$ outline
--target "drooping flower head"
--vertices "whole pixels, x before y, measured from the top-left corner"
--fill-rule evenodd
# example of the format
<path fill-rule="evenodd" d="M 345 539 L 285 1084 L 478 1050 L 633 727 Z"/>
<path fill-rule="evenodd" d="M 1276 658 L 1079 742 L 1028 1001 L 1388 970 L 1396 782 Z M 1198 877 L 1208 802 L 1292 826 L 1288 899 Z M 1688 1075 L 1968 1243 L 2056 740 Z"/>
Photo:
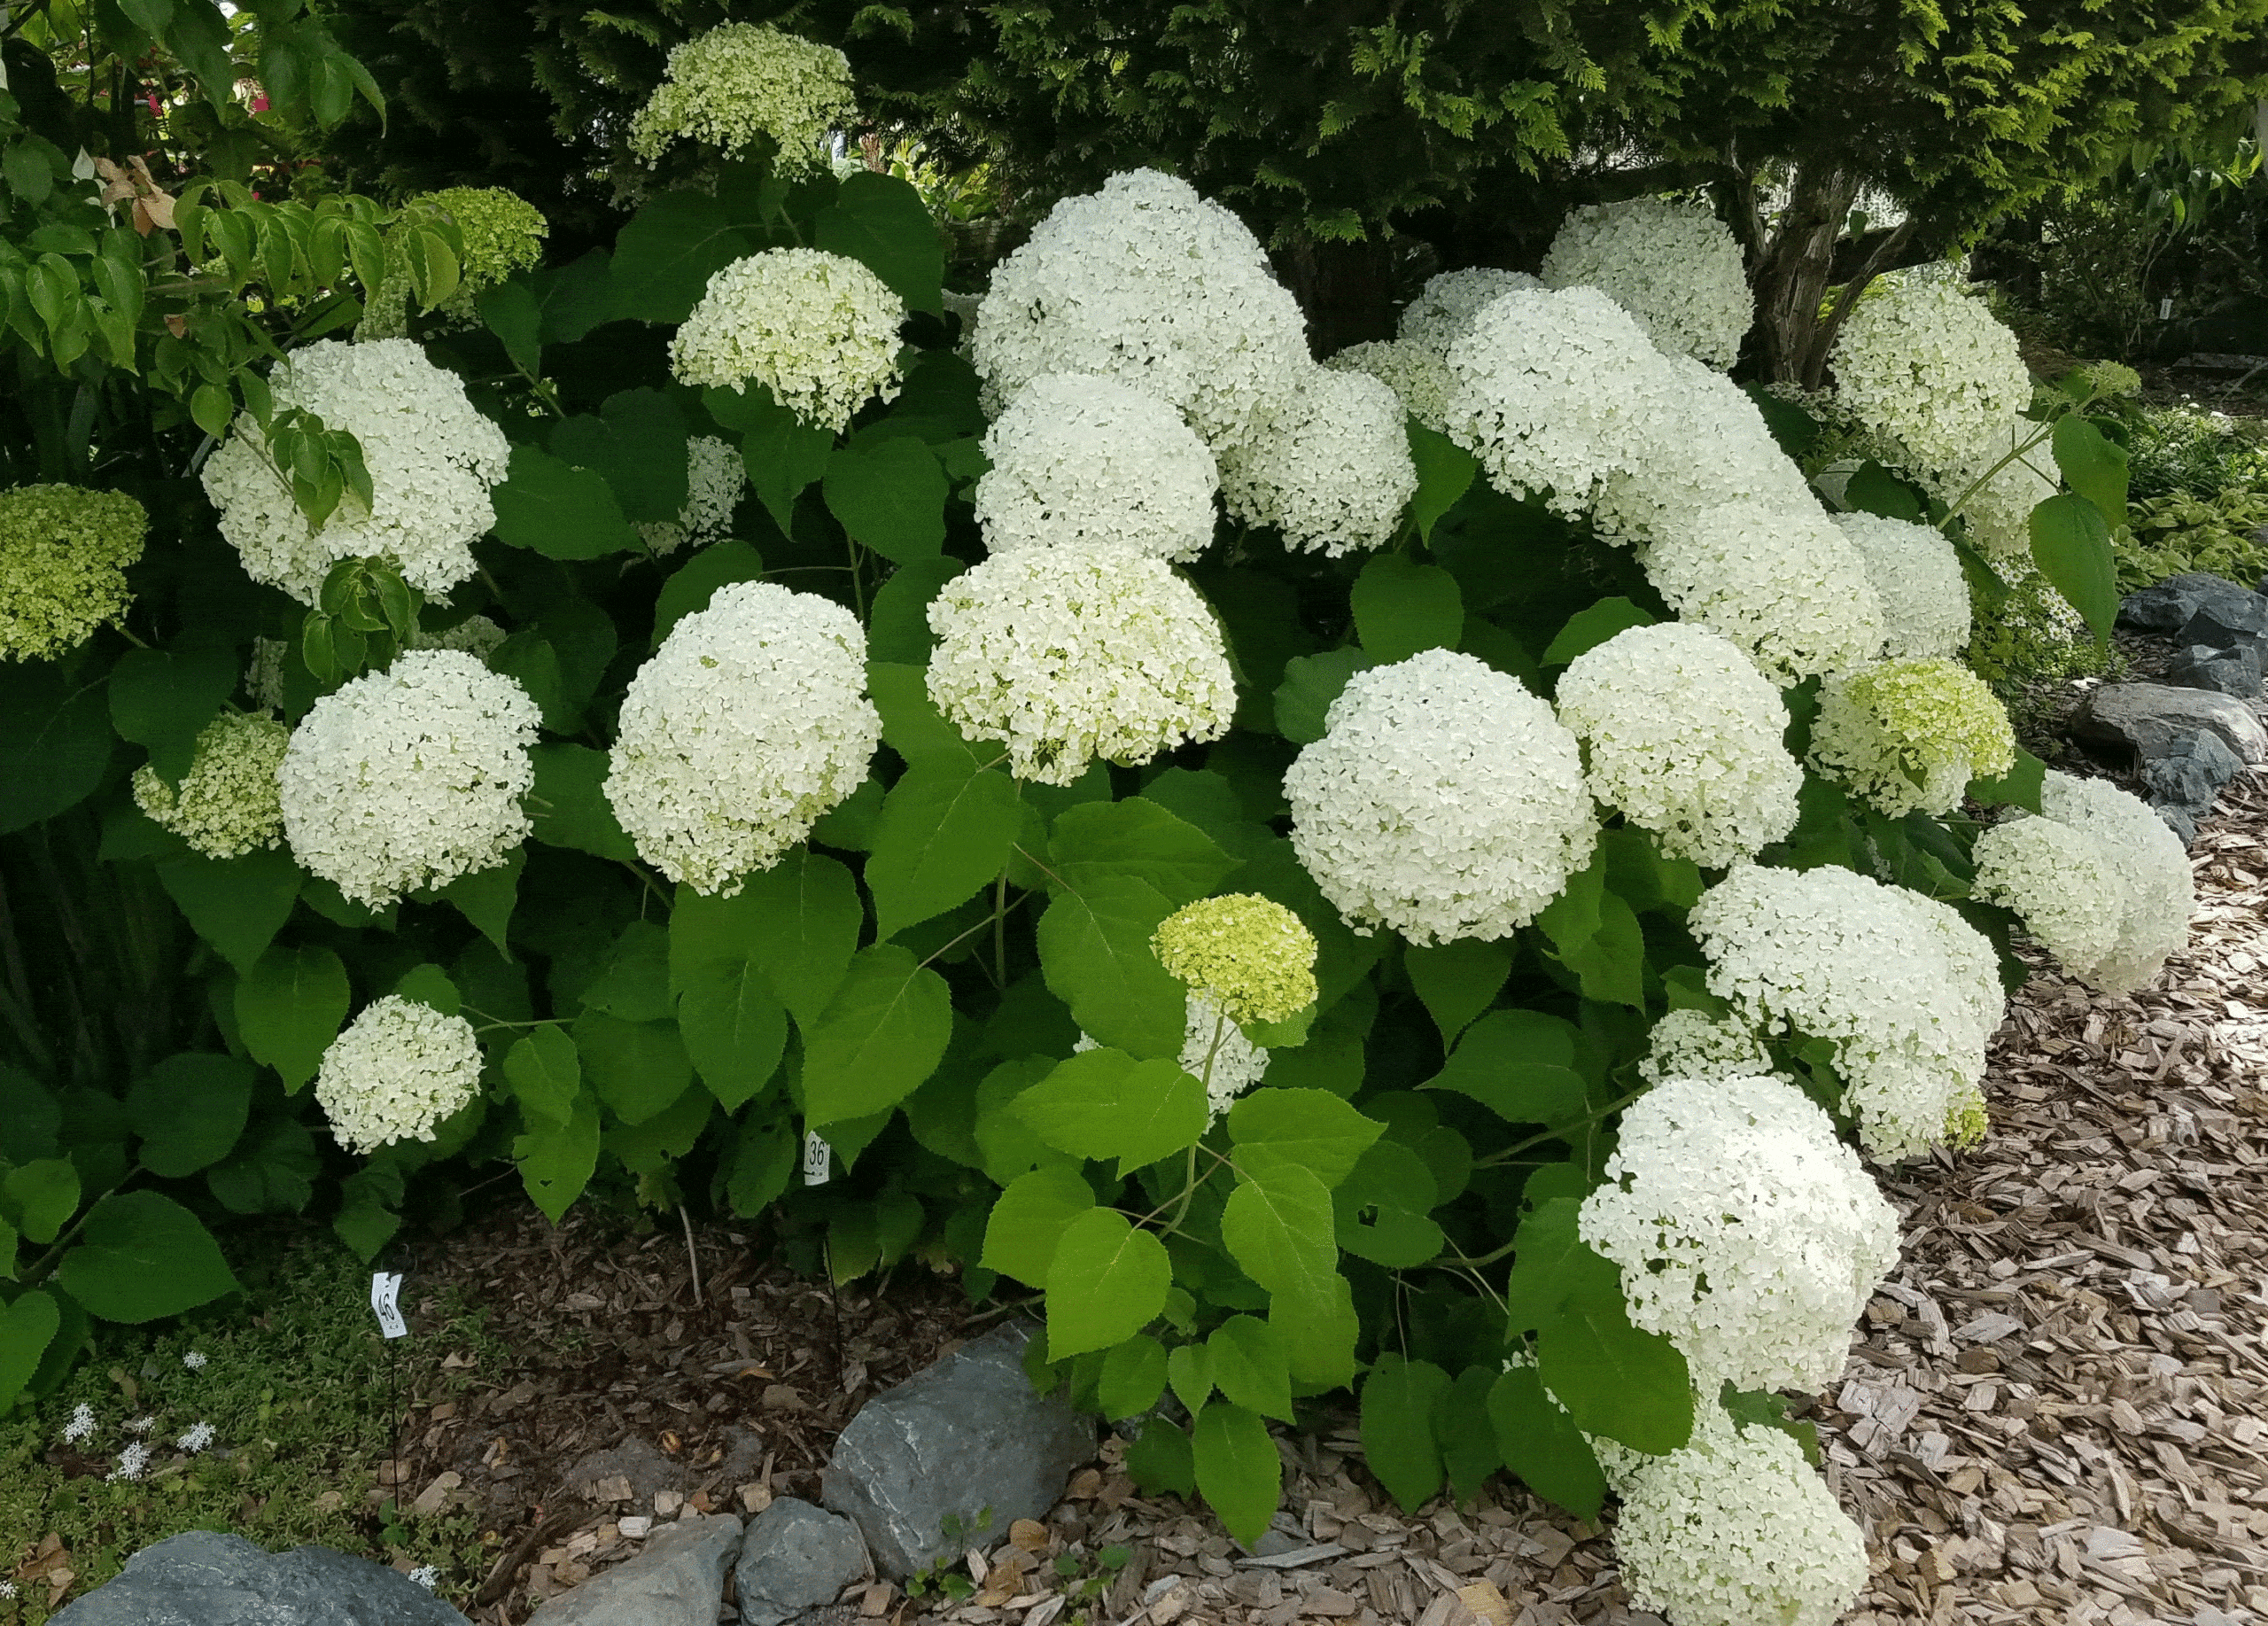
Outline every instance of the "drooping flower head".
<path fill-rule="evenodd" d="M 628 686 L 604 790 L 620 823 L 648 862 L 704 895 L 734 895 L 750 872 L 768 868 L 821 817 L 862 782 L 880 736 L 880 717 L 866 693 L 866 635 L 851 612 L 828 600 L 771 583 L 734 583 L 719 589 L 707 608 L 681 619 Z"/>
<path fill-rule="evenodd" d="M 1252 432 L 1223 449 L 1221 464 L 1223 494 L 1230 513 L 1247 523 L 1275 527 L 1293 551 L 1321 551 L 1332 556 L 1380 547 L 1392 539 L 1418 483 L 1402 404 L 1386 385 L 1363 372 L 1316 367 L 1302 370 L 1290 388 L 1261 413 Z"/>
<path fill-rule="evenodd" d="M 1521 682 L 1465 654 L 1433 649 L 1392 665 L 1356 673 L 1328 710 L 1324 737 L 1305 746 L 1284 778 L 1295 852 L 1326 898 L 1357 930 L 1388 926 L 1417 944 L 1506 937 L 1548 905 L 1589 858 L 1597 835 L 1596 811 L 1585 784 L 1577 740 Z"/>
<path fill-rule="evenodd" d="M 1664 853 L 1716 868 L 1754 855 L 1760 848 L 1786 836 L 1796 823 L 1802 773 L 1783 742 L 1788 715 L 1779 692 L 1733 643 L 1705 627 L 1682 622 L 1629 628 L 1575 658 L 1559 680 L 1557 714 L 1588 746 L 1588 782 L 1593 795 L 1655 836 Z"/>
<path fill-rule="evenodd" d="M 1890 658 L 1953 657 L 1969 641 L 1973 619 L 1969 587 L 1953 544 L 1936 527 L 1855 510 L 1831 517 L 1860 557 L 1882 608 Z"/>
<path fill-rule="evenodd" d="M 1694 1435 L 1687 1446 L 1664 1456 L 1649 1456 L 1605 1443 L 1599 1453 L 1621 1501 L 1615 1544 L 1624 1583 L 1635 1607 L 1658 1612 L 1680 1626 L 1832 1626 L 1865 1589 L 1869 1573 L 1864 1538 L 1788 1434 L 1767 1426 L 1739 1424 L 1706 1399 L 1697 1407 Z"/>
<path fill-rule="evenodd" d="M 454 187 L 421 194 L 410 199 L 403 217 L 385 234 L 382 282 L 367 294 L 365 313 L 354 333 L 359 341 L 406 337 L 412 296 L 408 238 L 418 229 L 420 214 L 443 214 L 458 230 L 462 246 L 457 287 L 435 310 L 443 331 L 478 325 L 478 295 L 506 281 L 515 271 L 540 265 L 548 227 L 541 212 L 509 191 L 500 188 Z"/>
<path fill-rule="evenodd" d="M 1186 998 L 1184 1042 L 1177 1058 L 1180 1069 L 1206 1085 L 1209 1126 L 1225 1114 L 1239 1098 L 1260 1083 L 1270 1065 L 1271 1051 L 1249 1039 L 1237 1022 L 1200 993 L 1192 991 Z M 1083 1032 L 1073 1047 L 1077 1052 L 1096 1048 L 1095 1040 Z"/>
<path fill-rule="evenodd" d="M 1257 894 L 1231 894 L 1197 900 L 1168 917 L 1153 933 L 1153 948 L 1164 969 L 1238 1024 L 1280 1023 L 1315 1001 L 1317 991 L 1313 969 L 1317 950 L 1314 937 L 1296 914 L 1284 906 Z"/>
<path fill-rule="evenodd" d="M 711 276 L 703 297 L 670 342 L 673 374 L 685 384 L 743 392 L 750 382 L 760 384 L 805 424 L 841 432 L 859 408 L 878 395 L 887 401 L 897 393 L 898 327 L 904 317 L 903 301 L 873 271 L 858 261 L 812 248 L 772 249 L 735 261 Z"/>
<path fill-rule="evenodd" d="M 220 511 L 221 534 L 237 548 L 247 574 L 313 606 L 329 569 L 340 560 L 378 555 L 392 562 L 408 583 L 431 596 L 443 596 L 478 569 L 470 546 L 495 524 L 490 492 L 505 476 L 510 448 L 501 429 L 473 408 L 458 376 L 430 362 L 421 345 L 390 338 L 365 344 L 321 340 L 292 351 L 270 380 L 276 408 L 302 408 L 356 437 L 373 487 L 368 508 L 350 494 L 314 534 L 273 463 L 257 420 L 245 413 L 205 464 L 203 487 Z"/>
<path fill-rule="evenodd" d="M 82 643 L 98 627 L 122 616 L 130 597 L 123 572 L 142 556 L 148 517 L 139 502 L 121 493 L 58 485 L 34 485 L 0 491 L 0 659 L 46 660 Z"/>
<path fill-rule="evenodd" d="M 2009 561 L 2031 562 L 2029 517 L 2039 503 L 2056 494 L 2060 483 L 2050 446 L 2045 441 L 2023 450 L 2039 430 L 2036 424 L 2014 416 L 1953 464 L 1922 475 L 1923 486 L 1949 507 L 1959 502 L 1960 518 L 1971 541 L 1998 564 Z"/>
<path fill-rule="evenodd" d="M 151 765 L 137 769 L 131 782 L 135 802 L 148 817 L 210 858 L 227 859 L 276 844 L 284 836 L 277 774 L 291 738 L 291 729 L 281 722 L 245 713 L 224 713 L 198 733 L 190 767 L 177 786 L 168 783 Z"/>
<path fill-rule="evenodd" d="M 998 554 L 1028 547 L 1107 542 L 1177 562 L 1195 559 L 1213 541 L 1219 472 L 1214 455 L 1170 405 L 1153 394 L 1112 377 L 1050 373 L 1021 389 L 983 437 L 983 448 L 991 465 L 973 491 L 975 513 L 988 549 Z"/>
<path fill-rule="evenodd" d="M 1060 199 L 1028 240 L 997 267 L 978 316 L 971 355 L 992 400 L 1005 404 L 1034 378 L 1052 373 L 1103 374 L 1149 391 L 1175 407 L 1216 452 L 1246 432 L 1254 414 L 1309 364 L 1301 315 L 1291 294 L 1276 282 L 1256 237 L 1235 215 L 1177 178 L 1146 168 L 1112 176 L 1098 192 Z"/>
<path fill-rule="evenodd" d="M 1666 1078 L 1624 1112 L 1604 1183 L 1583 1200 L 1578 1217 L 1581 1239 L 1619 1267 L 1633 1326 L 1667 1337 L 1686 1358 L 1697 1392 L 1713 1395 L 1728 1381 L 1739 1389 L 1820 1389 L 1839 1373 L 1847 1359 L 1852 1326 L 1899 1257 L 1899 1218 L 1824 1113 L 1793 1085 L 1773 1078 Z"/>
<path fill-rule="evenodd" d="M 1097 759 L 1138 764 L 1183 743 L 1216 740 L 1227 731 L 1236 704 L 1223 636 L 1212 612 L 1192 587 L 1161 559 L 1121 547 L 1088 546 L 1024 548 L 991 556 L 948 582 L 931 603 L 928 620 L 939 640 L 928 667 L 928 693 L 943 714 L 969 739 L 1002 741 L 1016 777 L 1068 786 Z"/>
<path fill-rule="evenodd" d="M 1937 658 L 1884 661 L 1827 681 L 1813 729 L 1811 763 L 1892 819 L 1919 808 L 1938 816 L 1956 808 L 1970 779 L 1999 777 L 2015 764 L 2015 737 L 2004 706 L 1980 679 L 1957 661 Z"/>
<path fill-rule="evenodd" d="M 1736 502 L 1716 507 L 1658 537 L 1644 555 L 1648 578 L 1682 619 L 1705 626 L 1740 647 L 1773 681 L 1789 686 L 1808 676 L 1851 670 L 1876 657 L 1884 638 L 1881 609 L 1859 556 L 1825 513 L 1769 510 L 1754 502 Z"/>
<path fill-rule="evenodd" d="M 1857 419 L 1895 442 L 1915 472 L 1932 472 L 1961 467 L 1996 436 L 2005 437 L 2009 425 L 2031 402 L 2033 388 L 2013 332 L 1952 277 L 1908 275 L 1879 277 L 1852 309 L 1837 337 L 1829 362 L 1838 403 Z"/>
<path fill-rule="evenodd" d="M 341 1147 L 362 1155 L 399 1141 L 431 1140 L 439 1124 L 466 1106 L 479 1092 L 481 1056 L 475 1031 L 469 1021 L 396 994 L 374 1000 L 326 1048 L 318 1069 L 314 1091 Z"/>
<path fill-rule="evenodd" d="M 637 528 L 649 547 L 657 555 L 666 555 L 689 541 L 696 548 L 727 533 L 734 511 L 748 486 L 747 467 L 739 447 L 713 436 L 695 436 L 687 442 L 687 499 L 676 521 L 641 522 Z"/>
<path fill-rule="evenodd" d="M 1599 289 L 1630 312 L 1660 350 L 1721 369 L 1731 366 L 1755 317 L 1738 241 L 1705 206 L 1643 197 L 1574 208 L 1564 221 L 1542 262 L 1542 281 L 1554 289 L 1584 284 Z"/>
<path fill-rule="evenodd" d="M 414 890 L 433 888 L 503 862 L 532 829 L 520 800 L 533 782 L 530 753 L 540 719 L 538 705 L 516 680 L 493 672 L 469 651 L 416 649 L 400 654 L 386 671 L 361 675 L 317 702 L 291 735 L 277 775 L 284 833 L 297 861 L 355 901 L 380 909 Z"/>
<path fill-rule="evenodd" d="M 1992 945 L 1949 906 L 1831 865 L 1803 872 L 1744 865 L 1709 890 L 1689 913 L 1687 925 L 1709 958 L 1708 987 L 1756 1030 L 1796 1032 L 1836 1045 L 1836 1065 L 1864 1146 L 1879 1159 L 1900 1159 L 1939 1144 L 1956 1106 L 1974 1093 L 1984 1070 L 1985 1043 L 2000 1020 L 2005 1000 Z"/>
<path fill-rule="evenodd" d="M 770 137 L 778 149 L 773 167 L 783 175 L 807 174 L 823 162 L 823 144 L 830 130 L 848 125 L 857 113 L 849 65 L 842 51 L 761 25 L 733 21 L 675 46 L 668 56 L 664 79 L 633 119 L 630 130 L 631 151 L 651 164 L 673 142 L 689 140 L 721 149 L 726 157 L 736 156 L 759 135 Z"/>

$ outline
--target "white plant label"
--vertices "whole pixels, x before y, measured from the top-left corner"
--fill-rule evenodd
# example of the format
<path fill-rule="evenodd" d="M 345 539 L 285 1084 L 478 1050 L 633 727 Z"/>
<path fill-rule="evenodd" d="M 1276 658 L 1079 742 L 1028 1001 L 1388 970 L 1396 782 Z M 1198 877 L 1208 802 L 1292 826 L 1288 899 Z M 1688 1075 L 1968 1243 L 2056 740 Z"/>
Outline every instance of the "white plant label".
<path fill-rule="evenodd" d="M 805 1186 L 818 1186 L 827 1184 L 831 1177 L 832 1152 L 829 1144 L 815 1132 L 807 1132 L 804 1147 L 803 1171 Z"/>
<path fill-rule="evenodd" d="M 389 1340 L 406 1335 L 408 1330 L 398 1304 L 398 1294 L 402 1280 L 400 1273 L 376 1272 L 372 1278 L 370 1302 L 384 1338 Z"/>
<path fill-rule="evenodd" d="M 2161 299 L 2159 308 L 2159 319 L 2163 321 L 2171 319 L 2174 300 L 2170 297 L 2164 297 Z"/>

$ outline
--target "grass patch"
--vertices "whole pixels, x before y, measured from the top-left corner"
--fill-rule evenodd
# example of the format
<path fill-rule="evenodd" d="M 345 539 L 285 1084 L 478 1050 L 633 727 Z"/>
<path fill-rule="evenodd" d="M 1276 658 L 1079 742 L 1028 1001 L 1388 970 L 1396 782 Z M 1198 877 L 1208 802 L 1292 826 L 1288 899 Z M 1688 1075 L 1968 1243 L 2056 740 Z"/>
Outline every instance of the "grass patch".
<path fill-rule="evenodd" d="M 493 1367 L 507 1353 L 484 1329 L 485 1317 L 451 1293 L 421 1294 L 414 1276 L 404 1284 L 404 1307 L 423 1301 L 410 1336 L 385 1344 L 369 1306 L 369 1272 L 334 1241 L 279 1233 L 236 1240 L 230 1256 L 246 1291 L 182 1319 L 144 1328 L 98 1325 L 97 1349 L 54 1397 L 0 1422 L 0 1577 L 16 1577 L 14 1598 L 0 1598 L 0 1626 L 34 1626 L 48 1618 L 53 1556 L 34 1556 L 58 1540 L 73 1576 L 64 1603 L 114 1575 L 136 1551 L 196 1528 L 235 1531 L 272 1550 L 313 1542 L 386 1561 L 398 1553 L 439 1569 L 443 1596 L 468 1594 L 485 1572 L 485 1543 L 469 1513 L 402 1520 L 369 1495 L 393 1443 L 394 1408 L 447 1398 L 470 1386 L 465 1374 L 441 1364 L 452 1351 Z M 128 1446 L 145 1443 L 149 1464 L 140 1478 L 111 1477 Z M 179 1443 L 199 1423 L 211 1427 L 211 1445 L 193 1455 Z M 75 1442 L 63 1438 L 81 1404 L 92 1412 L 93 1428 Z"/>

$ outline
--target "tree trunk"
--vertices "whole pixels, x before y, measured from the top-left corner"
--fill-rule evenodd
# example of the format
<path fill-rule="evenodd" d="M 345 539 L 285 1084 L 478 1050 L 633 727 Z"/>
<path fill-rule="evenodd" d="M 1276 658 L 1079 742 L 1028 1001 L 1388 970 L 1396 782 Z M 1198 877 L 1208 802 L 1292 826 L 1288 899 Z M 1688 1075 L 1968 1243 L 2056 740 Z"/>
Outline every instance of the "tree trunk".
<path fill-rule="evenodd" d="M 1368 240 L 1354 243 L 1300 238 L 1271 255 L 1278 276 L 1293 294 L 1306 318 L 1310 352 L 1320 360 L 1356 343 L 1393 338 L 1396 331 L 1396 314 L 1393 306 L 1393 250 L 1376 230 Z"/>
<path fill-rule="evenodd" d="M 1860 177 L 1842 167 L 1806 163 L 1797 168 L 1792 193 L 1751 274 L 1758 314 L 1752 335 L 1761 377 L 1767 382 L 1788 382 L 1815 389 L 1821 384 L 1832 332 L 1820 315 L 1832 274 L 1835 248 L 1860 190 Z"/>

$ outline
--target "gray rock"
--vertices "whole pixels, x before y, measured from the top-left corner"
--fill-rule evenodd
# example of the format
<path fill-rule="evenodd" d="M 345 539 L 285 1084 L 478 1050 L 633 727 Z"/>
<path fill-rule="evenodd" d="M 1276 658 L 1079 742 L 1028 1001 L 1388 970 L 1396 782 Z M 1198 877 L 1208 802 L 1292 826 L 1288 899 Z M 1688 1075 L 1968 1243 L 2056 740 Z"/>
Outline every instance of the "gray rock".
<path fill-rule="evenodd" d="M 394 1569 L 322 1546 L 309 1545 L 273 1555 L 241 1536 L 191 1530 L 136 1552 L 116 1578 L 81 1598 L 50 1618 L 52 1626 L 467 1626 L 466 1617 Z"/>
<path fill-rule="evenodd" d="M 714 1626 L 722 1604 L 725 1578 L 742 1538 L 742 1522 L 736 1515 L 687 1515 L 674 1522 L 657 1526 L 642 1551 L 634 1557 L 541 1604 L 528 1626 Z"/>
<path fill-rule="evenodd" d="M 2179 626 L 2174 637 L 2181 645 L 2205 645 L 2218 649 L 2248 648 L 2256 651 L 2268 643 L 2268 598 L 2249 592 L 2240 600 L 2214 601 L 2204 603 Z"/>
<path fill-rule="evenodd" d="M 734 1575 L 742 1626 L 776 1626 L 808 1610 L 833 1604 L 844 1587 L 869 1574 L 866 1549 L 858 1528 L 850 1521 L 796 1498 L 781 1497 L 750 1521 Z"/>
<path fill-rule="evenodd" d="M 822 1500 L 857 1522 L 880 1569 L 899 1580 L 967 1544 L 967 1534 L 981 1527 L 998 1538 L 1016 1518 L 1041 1518 L 1059 1498 L 1069 1474 L 1095 1454 L 1095 1428 L 1059 1397 L 1036 1395 L 1021 1365 L 1025 1330 L 1006 1325 L 866 1403 L 842 1434 L 822 1474 Z M 949 1519 L 965 1532 L 959 1542 L 944 1533 Z"/>
<path fill-rule="evenodd" d="M 2268 733 L 2249 706 L 2230 696 L 2204 690 L 2146 683 L 2104 684 L 2091 689 L 2071 716 L 2070 731 L 2082 743 L 2124 751 L 2143 762 L 2171 753 L 2178 743 L 2204 728 L 2215 732 L 2246 765 L 2268 764 Z"/>
<path fill-rule="evenodd" d="M 2165 675 L 2169 682 L 2179 686 L 2210 690 L 2244 700 L 2259 697 L 2263 685 L 2261 645 L 2246 643 L 2231 648 L 2218 648 L 2195 642 L 2179 651 L 2169 664 Z"/>
<path fill-rule="evenodd" d="M 2217 734 L 2202 730 L 2181 743 L 2179 747 L 2146 761 L 2140 773 L 2150 803 L 2188 843 L 2194 840 L 2196 821 L 2209 812 L 2222 788 L 2245 766 Z"/>
<path fill-rule="evenodd" d="M 2208 603 L 2221 606 L 2234 614 L 2243 614 L 2243 606 L 2258 596 L 2240 584 L 2206 572 L 2187 572 L 2155 584 L 2124 597 L 2117 619 L 2119 626 L 2172 634 Z"/>
<path fill-rule="evenodd" d="M 562 1475 L 562 1485 L 580 1494 L 604 1480 L 619 1477 L 628 1482 L 633 1504 L 639 1510 L 649 1509 L 656 1492 L 667 1490 L 687 1494 L 695 1486 L 691 1468 L 667 1455 L 645 1438 L 633 1435 L 614 1446 L 585 1454 Z"/>

